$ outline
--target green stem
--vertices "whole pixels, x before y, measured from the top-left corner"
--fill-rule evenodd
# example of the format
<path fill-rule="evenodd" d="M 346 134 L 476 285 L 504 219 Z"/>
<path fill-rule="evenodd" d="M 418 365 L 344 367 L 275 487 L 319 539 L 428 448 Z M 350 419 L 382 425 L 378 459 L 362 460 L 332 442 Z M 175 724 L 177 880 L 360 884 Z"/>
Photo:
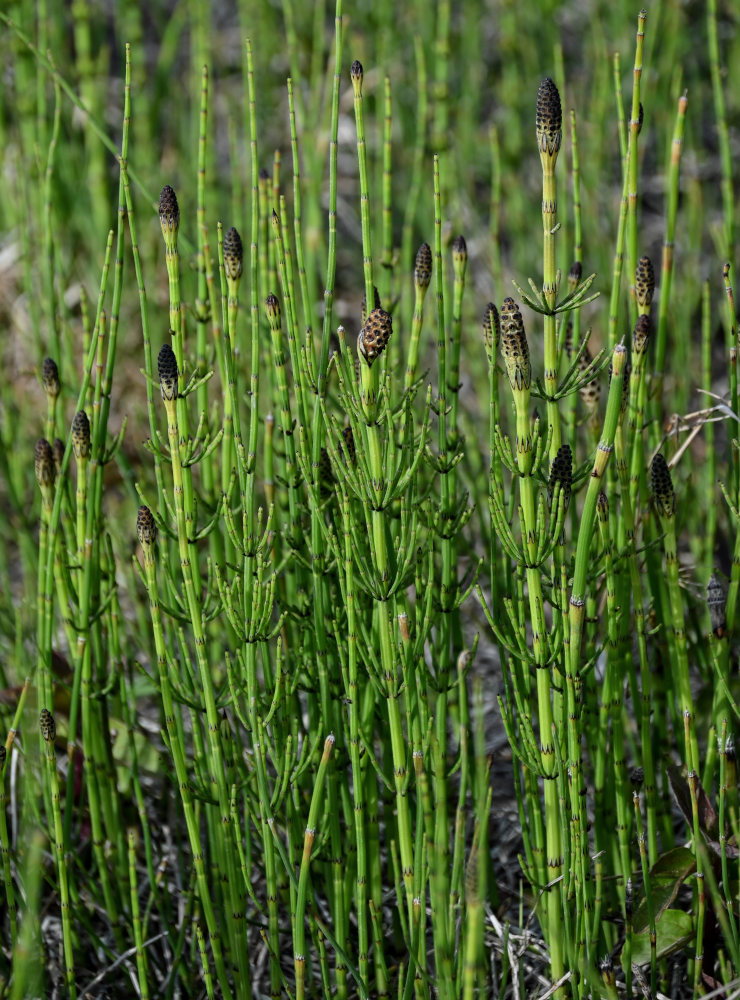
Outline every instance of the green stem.
<path fill-rule="evenodd" d="M 657 418 L 661 413 L 663 377 L 667 349 L 669 310 L 674 267 L 674 246 L 679 194 L 679 175 L 685 122 L 688 103 L 687 96 L 683 95 L 679 100 L 671 148 L 671 156 L 668 177 L 668 202 L 666 212 L 666 230 L 662 253 L 658 325 L 656 341 L 655 368 L 657 375 L 657 384 L 653 399 L 653 413 Z"/>
<path fill-rule="evenodd" d="M 160 694 L 170 752 L 172 756 L 195 869 L 199 896 L 208 931 L 217 974 L 224 997 L 231 1000 L 232 996 L 228 981 L 221 943 L 221 934 L 211 898 L 211 887 L 204 860 L 205 855 L 184 752 L 179 730 L 176 721 L 176 711 L 172 694 L 169 660 L 161 616 L 155 554 L 154 538 L 139 534 L 144 557 L 144 569 L 149 602 L 157 661 Z"/>
<path fill-rule="evenodd" d="M 68 875 L 64 845 L 64 837 L 60 803 L 60 795 L 55 747 L 56 726 L 50 712 L 45 708 L 41 713 L 41 728 L 46 766 L 47 781 L 50 791 L 52 808 L 54 856 L 57 871 L 62 925 L 66 986 L 70 1000 L 76 1000 L 77 993 L 75 982 L 74 959 Z"/>
<path fill-rule="evenodd" d="M 220 839 L 224 857 L 231 909 L 233 934 L 239 971 L 239 996 L 246 997 L 249 993 L 249 969 L 243 930 L 244 918 L 243 892 L 239 888 L 241 881 L 237 879 L 231 825 L 230 799 L 226 782 L 222 747 L 220 738 L 219 715 L 217 710 L 211 670 L 206 651 L 208 647 L 204 624 L 197 570 L 191 557 L 191 550 L 195 556 L 198 552 L 190 543 L 186 523 L 186 513 L 184 504 L 183 475 L 179 446 L 178 405 L 186 400 L 165 399 L 174 491 L 178 549 L 190 623 L 193 635 L 202 696 L 208 724 L 210 782 L 215 785 L 221 819 Z"/>
<path fill-rule="evenodd" d="M 305 921 L 308 887 L 308 882 L 311 854 L 314 842 L 319 809 L 328 764 L 335 741 L 334 735 L 330 735 L 326 740 L 316 777 L 310 804 L 308 820 L 304 835 L 304 842 L 299 874 L 295 926 L 295 944 L 296 1000 L 303 1000 L 305 993 Z"/>
<path fill-rule="evenodd" d="M 628 223 L 627 254 L 628 272 L 630 276 L 630 298 L 631 312 L 633 323 L 636 315 L 636 306 L 634 278 L 637 261 L 637 207 L 638 161 L 637 148 L 640 125 L 640 89 L 643 61 L 644 27 L 648 12 L 644 9 L 639 12 L 633 75 L 633 87 L 627 160 L 628 206 Z"/>

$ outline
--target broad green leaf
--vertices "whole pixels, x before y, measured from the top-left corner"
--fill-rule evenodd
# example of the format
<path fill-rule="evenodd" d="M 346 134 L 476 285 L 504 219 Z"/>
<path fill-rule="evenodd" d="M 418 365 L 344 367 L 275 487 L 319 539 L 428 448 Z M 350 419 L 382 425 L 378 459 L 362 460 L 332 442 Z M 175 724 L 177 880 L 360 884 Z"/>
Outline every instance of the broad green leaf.
<path fill-rule="evenodd" d="M 662 958 L 684 947 L 694 937 L 694 929 L 690 915 L 681 910 L 673 909 L 667 909 L 661 915 L 656 924 L 656 937 L 657 957 Z M 638 934 L 633 934 L 631 960 L 634 964 L 643 965 L 647 964 L 651 961 L 650 946 L 650 936 L 648 930 Z"/>
<path fill-rule="evenodd" d="M 696 862 L 693 854 L 687 847 L 677 847 L 660 856 L 650 872 L 650 884 L 654 910 L 657 921 L 662 913 L 672 904 L 683 882 L 696 871 Z M 648 924 L 648 915 L 646 901 L 644 896 L 635 912 L 633 926 L 635 933 L 646 931 Z"/>

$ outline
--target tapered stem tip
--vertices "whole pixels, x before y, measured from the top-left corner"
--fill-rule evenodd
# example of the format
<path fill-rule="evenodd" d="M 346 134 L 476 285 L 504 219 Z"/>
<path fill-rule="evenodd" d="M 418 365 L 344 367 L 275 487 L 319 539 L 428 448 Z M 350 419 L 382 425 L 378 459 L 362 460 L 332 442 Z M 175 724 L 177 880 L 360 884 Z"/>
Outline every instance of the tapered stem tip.
<path fill-rule="evenodd" d="M 365 324 L 367 317 L 367 299 L 366 292 L 363 290 L 361 301 L 361 317 L 362 325 Z M 373 286 L 374 309 L 380 308 L 381 302 L 379 292 L 376 286 Z"/>

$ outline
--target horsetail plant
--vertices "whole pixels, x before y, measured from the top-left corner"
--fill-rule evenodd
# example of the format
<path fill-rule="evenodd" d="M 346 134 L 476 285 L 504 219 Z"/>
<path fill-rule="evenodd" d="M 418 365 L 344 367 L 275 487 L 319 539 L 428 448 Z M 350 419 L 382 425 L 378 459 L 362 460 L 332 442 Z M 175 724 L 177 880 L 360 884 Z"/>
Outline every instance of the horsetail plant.
<path fill-rule="evenodd" d="M 531 368 L 528 343 L 520 310 L 512 298 L 505 298 L 500 311 L 500 338 L 501 350 L 511 390 L 516 419 L 514 458 L 518 478 L 522 542 L 522 560 L 526 570 L 533 635 L 532 661 L 536 672 L 536 698 L 540 748 L 538 772 L 544 780 L 547 870 L 537 872 L 542 885 L 555 886 L 544 899 L 545 917 L 551 949 L 552 979 L 559 980 L 564 970 L 564 958 L 562 950 L 562 907 L 559 886 L 563 854 L 558 791 L 554 778 L 557 766 L 553 741 L 553 710 L 550 679 L 546 664 L 548 656 L 543 598 L 538 563 L 539 533 L 537 525 L 537 509 L 532 472 L 536 456 L 529 409 L 531 380 Z"/>
<path fill-rule="evenodd" d="M 175 191 L 170 185 L 165 185 L 162 189 L 159 200 L 159 213 L 160 225 L 165 245 L 168 280 L 170 287 L 170 329 L 176 334 L 180 329 L 179 259 L 178 248 L 178 237 L 180 221 L 180 212 L 179 205 Z M 182 344 L 178 342 L 181 354 Z M 182 364 L 181 357 L 178 364 Z"/>
<path fill-rule="evenodd" d="M 60 804 L 60 795 L 55 746 L 57 730 L 53 715 L 47 708 L 42 708 L 39 721 L 46 763 L 46 775 L 52 806 L 54 854 L 59 886 L 65 967 L 65 980 L 70 1000 L 76 1000 L 77 993 L 75 979 L 68 873 L 66 863 L 63 827 Z"/>
<path fill-rule="evenodd" d="M 637 721 L 641 734 L 641 749 L 645 780 L 645 792 L 647 816 L 648 855 L 651 865 L 657 860 L 658 846 L 656 822 L 656 792 L 652 742 L 651 708 L 653 683 L 648 654 L 643 588 L 635 537 L 637 525 L 635 511 L 631 501 L 631 481 L 629 473 L 628 442 L 631 438 L 624 425 L 628 406 L 634 394 L 639 397 L 640 379 L 635 386 L 629 362 L 625 365 L 620 412 L 615 434 L 615 466 L 620 489 L 621 516 L 618 527 L 619 532 L 618 543 L 626 547 L 628 571 L 617 584 L 619 600 L 626 600 L 631 590 L 637 639 L 640 673 L 640 689 L 636 709 Z M 618 670 L 627 672 L 632 690 L 637 694 L 637 683 L 633 681 L 632 652 L 630 646 L 629 621 L 622 617 L 619 628 L 618 647 L 613 651 Z M 647 317 L 640 317 L 636 323 L 632 357 L 640 367 L 644 369 L 644 352 L 647 345 L 646 332 L 649 328 Z M 629 428 L 633 436 L 638 421 Z M 636 451 L 639 446 L 635 442 L 633 446 Z"/>
<path fill-rule="evenodd" d="M 233 921 L 229 934 L 236 954 L 242 991 L 248 986 L 249 976 L 245 943 L 242 931 L 244 916 L 243 892 L 237 878 L 233 842 L 230 832 L 231 815 L 229 794 L 225 778 L 223 755 L 213 681 L 206 651 L 208 646 L 205 633 L 198 570 L 191 553 L 190 539 L 186 519 L 183 467 L 180 454 L 181 434 L 179 423 L 179 406 L 185 402 L 179 389 L 180 373 L 175 353 L 170 345 L 166 343 L 160 349 L 157 363 L 161 393 L 167 416 L 169 451 L 172 475 L 177 539 L 185 598 L 195 642 L 196 662 L 208 727 L 208 763 L 211 782 L 215 787 L 221 818 L 222 840 L 219 862 L 223 867 L 229 890 Z M 192 381 L 185 389 L 185 395 L 193 389 L 196 383 Z"/>
<path fill-rule="evenodd" d="M 421 331 L 423 322 L 423 310 L 425 297 L 432 277 L 432 256 L 431 249 L 428 243 L 422 243 L 417 251 L 414 269 L 414 309 L 409 343 L 405 381 L 405 388 L 408 392 L 412 387 L 415 381 Z"/>
<path fill-rule="evenodd" d="M 646 382 L 647 378 L 646 365 L 647 351 L 652 329 L 650 318 L 647 313 L 640 313 L 634 327 L 632 341 L 630 383 L 630 437 L 632 445 L 630 468 L 630 504 L 633 511 L 637 511 L 638 499 L 642 500 L 640 493 L 641 482 L 644 478 L 644 441 L 643 430 L 647 392 Z"/>
<path fill-rule="evenodd" d="M 636 271 L 638 230 L 637 221 L 638 183 L 638 138 L 641 132 L 644 118 L 641 100 L 641 80 L 642 76 L 645 28 L 648 12 L 643 8 L 638 15 L 638 24 L 636 36 L 631 112 L 629 122 L 626 172 L 627 212 L 627 232 L 626 239 L 628 272 L 633 282 Z M 635 287 L 633 283 L 630 287 L 630 315 L 634 323 L 636 310 Z"/>
<path fill-rule="evenodd" d="M 228 386 L 223 398 L 225 430 L 222 441 L 222 476 L 221 487 L 223 492 L 227 490 L 231 474 L 235 432 L 234 427 L 233 402 L 237 390 L 234 375 L 235 368 L 236 324 L 239 303 L 238 294 L 243 268 L 243 248 L 241 238 L 237 230 L 233 226 L 224 234 L 222 243 L 224 267 L 228 292 L 227 315 L 227 323 L 228 339 L 226 343 L 228 354 L 222 373 L 222 379 Z"/>
<path fill-rule="evenodd" d="M 675 527 L 676 499 L 670 469 L 663 455 L 659 451 L 653 459 L 650 467 L 651 489 L 654 506 L 662 529 L 670 612 L 672 661 L 675 671 L 678 700 L 675 707 L 677 720 L 686 719 L 691 731 L 691 746 L 695 765 L 688 761 L 688 767 L 698 766 L 698 745 L 695 729 L 692 724 L 694 717 L 694 705 L 690 682 L 683 607 L 680 590 Z"/>
<path fill-rule="evenodd" d="M 347 3 L 336 0 L 333 51 L 328 53 L 323 7 L 302 22 L 288 0 L 277 13 L 239 0 L 240 25 L 259 32 L 260 47 L 243 46 L 243 112 L 226 116 L 231 168 L 211 135 L 223 123 L 223 56 L 197 3 L 183 13 L 190 55 L 168 35 L 157 56 L 162 73 L 179 70 L 195 89 L 163 123 L 158 105 L 131 101 L 131 50 L 126 49 L 121 149 L 109 137 L 88 59 L 98 26 L 75 11 L 77 50 L 69 64 L 55 10 L 25 34 L 23 4 L 8 21 L 10 101 L 0 102 L 0 153 L 10 191 L 0 210 L 20 264 L 2 272 L 13 293 L 12 323 L 44 347 L 20 369 L 41 374 L 42 409 L 24 402 L 20 378 L 0 383 L 0 710 L 7 728 L 0 834 L 10 953 L 0 953 L 0 976 L 13 1000 L 55 987 L 37 956 L 62 955 L 64 994 L 93 993 L 103 971 L 109 992 L 239 998 L 255 995 L 463 1000 L 526 993 L 535 978 L 555 998 L 727 990 L 738 969 L 736 701 L 732 683 L 740 567 L 715 547 L 739 554 L 736 318 L 726 266 L 729 395 L 687 414 L 695 369 L 703 391 L 721 396 L 713 364 L 711 310 L 721 268 L 698 290 L 691 255 L 707 251 L 701 216 L 718 201 L 705 166 L 678 180 L 687 98 L 667 117 L 665 80 L 675 78 L 678 30 L 651 48 L 641 11 L 628 96 L 615 58 L 616 136 L 592 146 L 593 124 L 608 119 L 606 73 L 588 73 L 590 129 L 576 138 L 582 79 L 565 136 L 561 111 L 574 51 L 555 45 L 553 78 L 541 81 L 534 119 L 542 179 L 542 277 L 507 299 L 500 282 L 527 252 L 527 184 L 509 184 L 505 169 L 520 157 L 519 72 L 536 80 L 547 53 L 511 8 L 497 27 L 510 60 L 492 67 L 501 97 L 488 139 L 451 115 L 452 80 L 466 93 L 481 93 L 480 32 L 442 0 L 432 31 L 420 23 L 410 59 L 392 5 L 377 7 L 378 37 L 353 33 L 366 67 L 343 56 Z M 655 148 L 665 148 L 665 235 L 658 299 L 638 181 Z M 519 830 L 506 834 L 527 886 L 513 904 L 519 872 L 501 864 L 503 768 L 489 690 L 502 677 L 501 720 L 510 744 Z M 274 19 L 283 15 L 291 80 L 271 104 L 286 113 L 260 117 L 258 93 L 275 69 Z M 723 240 L 731 230 L 720 46 L 714 9 L 709 14 L 713 96 L 723 135 Z M 105 148 L 119 163 L 118 216 L 107 241 L 80 214 L 99 220 L 108 195 L 100 168 Z M 135 445 L 140 419 L 128 378 L 138 352 L 144 371 L 149 468 Z M 729 484 L 706 533 L 694 530 L 727 457 Z M 663 454 L 683 469 L 687 453 L 711 459 L 676 494 Z M 354 103 L 356 171 L 340 183 L 347 137 L 342 115 Z M 103 257 L 97 303 L 90 309 L 82 250 Z M 20 445 L 32 425 L 40 502 L 26 503 L 31 447 Z M 478 639 L 467 596 L 476 585 L 490 629 Z M 688 820 L 690 847 L 678 845 L 669 788 Z M 29 702 L 42 714 L 40 749 L 25 734 Z M 672 280 L 680 194 L 688 233 Z M 109 426 L 121 409 L 123 385 L 135 437 Z M 53 848 L 47 869 L 33 829 L 46 825 Z M 557 160 L 573 182 L 557 213 Z M 701 366 L 688 328 L 702 305 Z M 148 189 L 160 163 L 172 173 L 159 198 Z M 597 284 L 612 260 L 609 304 L 596 301 Z M 80 162 L 93 163 L 89 192 L 74 174 Z M 516 925 L 535 915 L 516 960 Z M 704 83 L 685 65 L 686 82 L 702 101 Z M 53 712 L 68 754 L 56 761 Z M 604 211 L 585 212 L 580 189 L 597 198 Z M 51 911 L 38 892 L 44 870 L 53 895 Z M 133 521 L 136 496 L 138 556 L 129 560 Z M 132 8 L 124 26 L 139 35 L 141 14 Z M 214 205 L 229 206 L 227 226 L 211 218 Z M 491 205 L 482 241 L 478 203 Z M 640 83 L 650 58 L 650 106 Z M 687 538 L 699 572 L 680 556 Z M 707 608 L 696 601 L 711 572 Z M 83 126 L 68 129 L 68 101 Z M 299 49 L 310 36 L 309 74 Z M 135 281 L 141 323 L 130 312 Z M 602 12 L 609 32 L 622 15 Z M 425 152 L 431 123 L 437 156 Z"/>
<path fill-rule="evenodd" d="M 188 775 L 187 763 L 183 751 L 170 678 L 170 657 L 167 651 L 161 616 L 156 561 L 157 524 L 149 508 L 143 505 L 138 510 L 136 528 L 144 559 L 144 572 L 146 588 L 148 592 L 157 659 L 160 694 L 162 701 L 169 750 L 172 755 L 191 848 L 193 855 L 200 900 L 208 930 L 218 980 L 225 997 L 231 997 L 221 943 L 221 931 L 215 916 L 205 864 L 203 847 L 191 790 L 192 779 Z M 175 391 L 176 375 L 169 356 L 170 348 L 165 353 L 164 364 L 160 366 L 161 383 L 168 394 Z"/>
<path fill-rule="evenodd" d="M 599 742 L 597 756 L 594 766 L 594 798 L 597 811 L 607 807 L 608 800 L 605 785 L 607 770 L 607 739 L 610 734 L 614 761 L 612 774 L 615 796 L 615 812 L 614 819 L 616 823 L 618 860 L 615 866 L 621 871 L 620 898 L 624 906 L 626 886 L 631 871 L 630 846 L 631 813 L 629 807 L 624 733 L 620 712 L 622 701 L 623 667 L 620 661 L 613 552 L 609 521 L 610 504 L 606 493 L 601 491 L 597 499 L 597 514 L 604 553 L 605 565 L 607 609 L 609 613 L 607 662 L 601 697 Z M 608 811 L 606 824 L 597 824 L 595 834 L 597 847 L 606 842 L 606 833 L 610 827 L 611 810 Z M 629 947 L 629 936 L 624 944 Z"/>
<path fill-rule="evenodd" d="M 544 381 L 547 400 L 548 424 L 551 428 L 550 457 L 552 461 L 561 443 L 559 410 L 553 398 L 557 381 L 557 355 L 556 320 L 552 311 L 556 301 L 559 279 L 556 266 L 555 241 L 557 210 L 557 196 L 555 169 L 562 140 L 562 110 L 558 90 L 551 78 L 545 78 L 541 83 L 538 91 L 536 107 L 536 136 L 542 169 L 543 279 L 542 293 L 546 307 L 544 318 Z"/>
<path fill-rule="evenodd" d="M 57 402 L 61 389 L 58 367 L 55 361 L 47 356 L 42 363 L 42 380 L 47 400 L 47 413 L 45 433 L 48 440 L 54 440 L 56 429 L 56 414 Z"/>

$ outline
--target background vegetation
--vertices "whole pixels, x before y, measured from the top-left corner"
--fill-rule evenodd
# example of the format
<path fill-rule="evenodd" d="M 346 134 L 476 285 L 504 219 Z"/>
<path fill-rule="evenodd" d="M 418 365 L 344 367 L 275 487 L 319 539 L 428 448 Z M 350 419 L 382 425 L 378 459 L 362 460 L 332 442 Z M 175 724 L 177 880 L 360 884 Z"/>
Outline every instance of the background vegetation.
<path fill-rule="evenodd" d="M 4 741 L 0 847 L 4 883 L 2 996 L 498 996 L 737 995 L 740 959 L 734 630 L 740 572 L 733 164 L 737 150 L 740 39 L 733 5 L 657 2 L 643 16 L 618 4 L 413 3 L 168 5 L 105 10 L 80 0 L 70 5 L 12 3 L 0 17 L 0 352 L 0 711 Z"/>

